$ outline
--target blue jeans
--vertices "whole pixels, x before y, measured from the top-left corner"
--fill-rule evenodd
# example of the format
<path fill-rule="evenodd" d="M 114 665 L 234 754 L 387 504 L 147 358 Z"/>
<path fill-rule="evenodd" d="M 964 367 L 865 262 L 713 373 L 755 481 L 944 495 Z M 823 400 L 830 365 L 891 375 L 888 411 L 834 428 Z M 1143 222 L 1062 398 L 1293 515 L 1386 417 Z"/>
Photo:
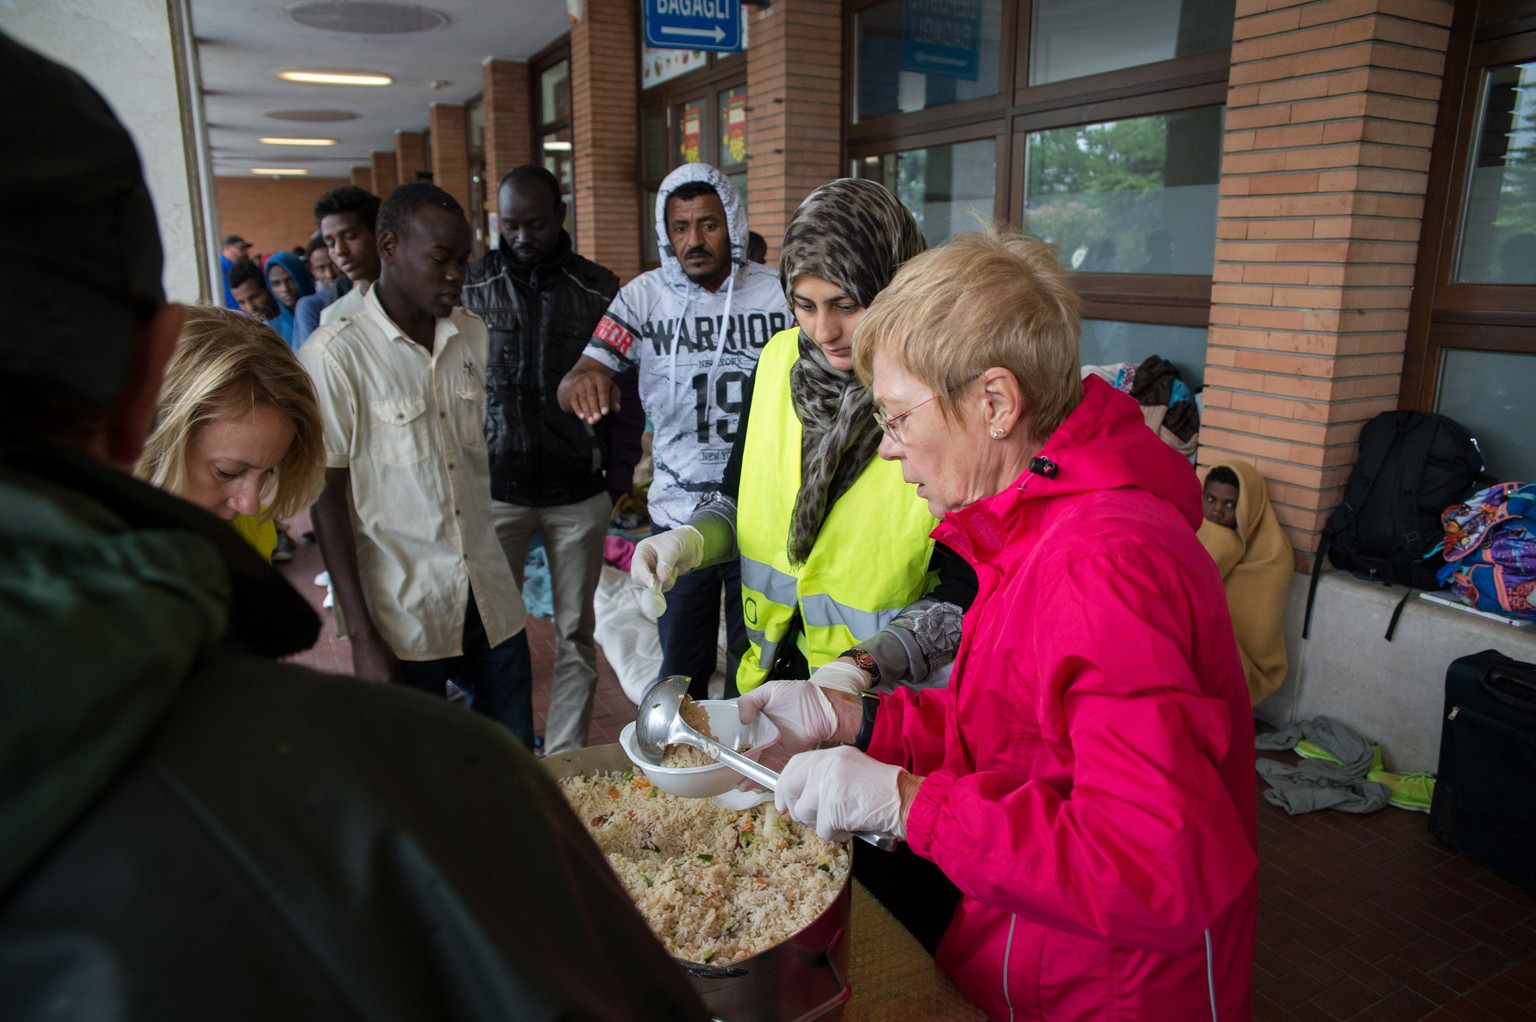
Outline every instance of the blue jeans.
<path fill-rule="evenodd" d="M 722 591 L 723 587 L 728 654 L 725 679 L 725 699 L 737 696 L 736 673 L 741 651 L 747 647 L 747 636 L 743 617 L 739 560 L 733 559 L 728 563 L 693 570 L 682 575 L 666 594 L 667 609 L 656 622 L 663 654 L 659 677 L 678 674 L 692 678 L 688 693 L 697 699 L 707 698 L 707 684 L 716 667 Z M 667 531 L 653 528 L 653 533 Z"/>
<path fill-rule="evenodd" d="M 461 655 L 432 661 L 400 661 L 405 681 L 411 687 L 444 698 L 448 680 L 464 689 L 474 711 L 499 721 L 531 750 L 533 743 L 532 679 L 531 660 L 526 631 L 522 631 L 495 647 L 490 647 L 474 596 L 471 591 L 464 624 Z"/>

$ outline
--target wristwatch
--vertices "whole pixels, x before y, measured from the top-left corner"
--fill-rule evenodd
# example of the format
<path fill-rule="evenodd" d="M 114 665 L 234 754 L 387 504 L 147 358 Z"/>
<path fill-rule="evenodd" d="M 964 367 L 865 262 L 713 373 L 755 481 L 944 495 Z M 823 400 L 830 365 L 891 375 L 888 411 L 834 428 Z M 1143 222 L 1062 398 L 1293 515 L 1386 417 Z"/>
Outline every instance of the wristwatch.
<path fill-rule="evenodd" d="M 871 678 L 871 686 L 878 685 L 881 679 L 880 669 L 878 663 L 868 651 L 860 647 L 853 647 L 840 654 L 840 658 L 845 657 L 851 658 L 856 666 L 868 673 Z"/>

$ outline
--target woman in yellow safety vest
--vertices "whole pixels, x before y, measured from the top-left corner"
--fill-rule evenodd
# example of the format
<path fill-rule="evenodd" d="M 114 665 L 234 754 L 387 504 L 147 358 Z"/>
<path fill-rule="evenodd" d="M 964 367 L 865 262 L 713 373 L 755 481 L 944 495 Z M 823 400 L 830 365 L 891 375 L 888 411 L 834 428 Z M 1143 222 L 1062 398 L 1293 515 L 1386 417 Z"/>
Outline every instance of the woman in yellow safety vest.
<path fill-rule="evenodd" d="M 962 614 L 975 592 L 975 573 L 928 536 L 937 523 L 896 462 L 876 456 L 882 433 L 869 392 L 852 371 L 853 332 L 866 308 L 906 261 L 926 249 L 914 217 L 890 191 L 874 181 L 844 178 L 820 187 L 804 200 L 786 229 L 780 258 L 781 280 L 799 326 L 777 333 L 765 348 L 742 397 L 742 416 L 720 492 L 705 496 L 688 524 L 640 542 L 632 560 L 632 581 L 661 594 L 685 571 L 741 557 L 743 606 L 750 642 L 734 680 L 743 692 L 770 680 L 809 677 L 816 686 L 858 693 L 873 687 L 944 681 L 958 645 Z M 954 902 L 938 897 L 929 920 L 903 919 L 930 946 L 936 944 Z M 903 887 L 952 888 L 936 872 L 933 877 L 893 879 Z M 859 859 L 868 867 L 886 856 L 861 848 Z M 879 896 L 880 880 L 860 877 Z"/>

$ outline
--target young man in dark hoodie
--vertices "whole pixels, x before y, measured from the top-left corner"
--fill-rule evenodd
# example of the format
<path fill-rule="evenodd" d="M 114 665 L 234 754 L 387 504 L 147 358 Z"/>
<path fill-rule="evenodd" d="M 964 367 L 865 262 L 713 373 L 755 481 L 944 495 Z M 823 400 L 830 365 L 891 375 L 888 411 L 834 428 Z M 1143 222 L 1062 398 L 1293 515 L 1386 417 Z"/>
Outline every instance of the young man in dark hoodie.
<path fill-rule="evenodd" d="M 706 1018 L 686 978 L 647 928 L 551 780 L 502 728 L 401 687 L 367 685 L 277 662 L 313 643 L 319 623 L 303 601 L 227 524 L 126 474 L 146 438 L 160 381 L 183 317 L 161 291 L 162 256 L 154 213 L 131 138 L 84 80 L 0 34 L 0 94 L 38 99 L 0 107 L 0 123 L 19 155 L 0 163 L 0 296 L 13 311 L 0 336 L 0 653 L 7 664 L 0 692 L 0 1017 L 10 1022 L 103 1020 Z M 40 253 L 35 238 L 60 229 L 94 241 L 66 255 Z"/>

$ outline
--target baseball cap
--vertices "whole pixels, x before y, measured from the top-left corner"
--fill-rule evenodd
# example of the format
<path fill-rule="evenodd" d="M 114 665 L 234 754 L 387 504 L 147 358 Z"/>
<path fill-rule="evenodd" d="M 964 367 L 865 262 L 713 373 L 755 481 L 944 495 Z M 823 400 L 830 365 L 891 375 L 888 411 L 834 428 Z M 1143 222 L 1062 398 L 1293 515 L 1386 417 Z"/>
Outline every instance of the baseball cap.
<path fill-rule="evenodd" d="M 232 234 L 224 238 L 223 242 L 223 246 L 235 245 L 239 245 L 248 249 L 251 244 L 242 237 L 236 234 Z"/>
<path fill-rule="evenodd" d="M 100 95 L 78 74 L 36 53 L 0 32 L 0 95 L 36 97 L 36 102 L 0 103 L 0 128 L 12 154 L 0 162 L 0 306 L 8 310 L 0 331 L 0 374 L 64 398 L 99 406 L 117 396 L 126 381 L 134 353 L 134 328 L 164 304 L 162 249 L 154 210 L 132 138 Z"/>

